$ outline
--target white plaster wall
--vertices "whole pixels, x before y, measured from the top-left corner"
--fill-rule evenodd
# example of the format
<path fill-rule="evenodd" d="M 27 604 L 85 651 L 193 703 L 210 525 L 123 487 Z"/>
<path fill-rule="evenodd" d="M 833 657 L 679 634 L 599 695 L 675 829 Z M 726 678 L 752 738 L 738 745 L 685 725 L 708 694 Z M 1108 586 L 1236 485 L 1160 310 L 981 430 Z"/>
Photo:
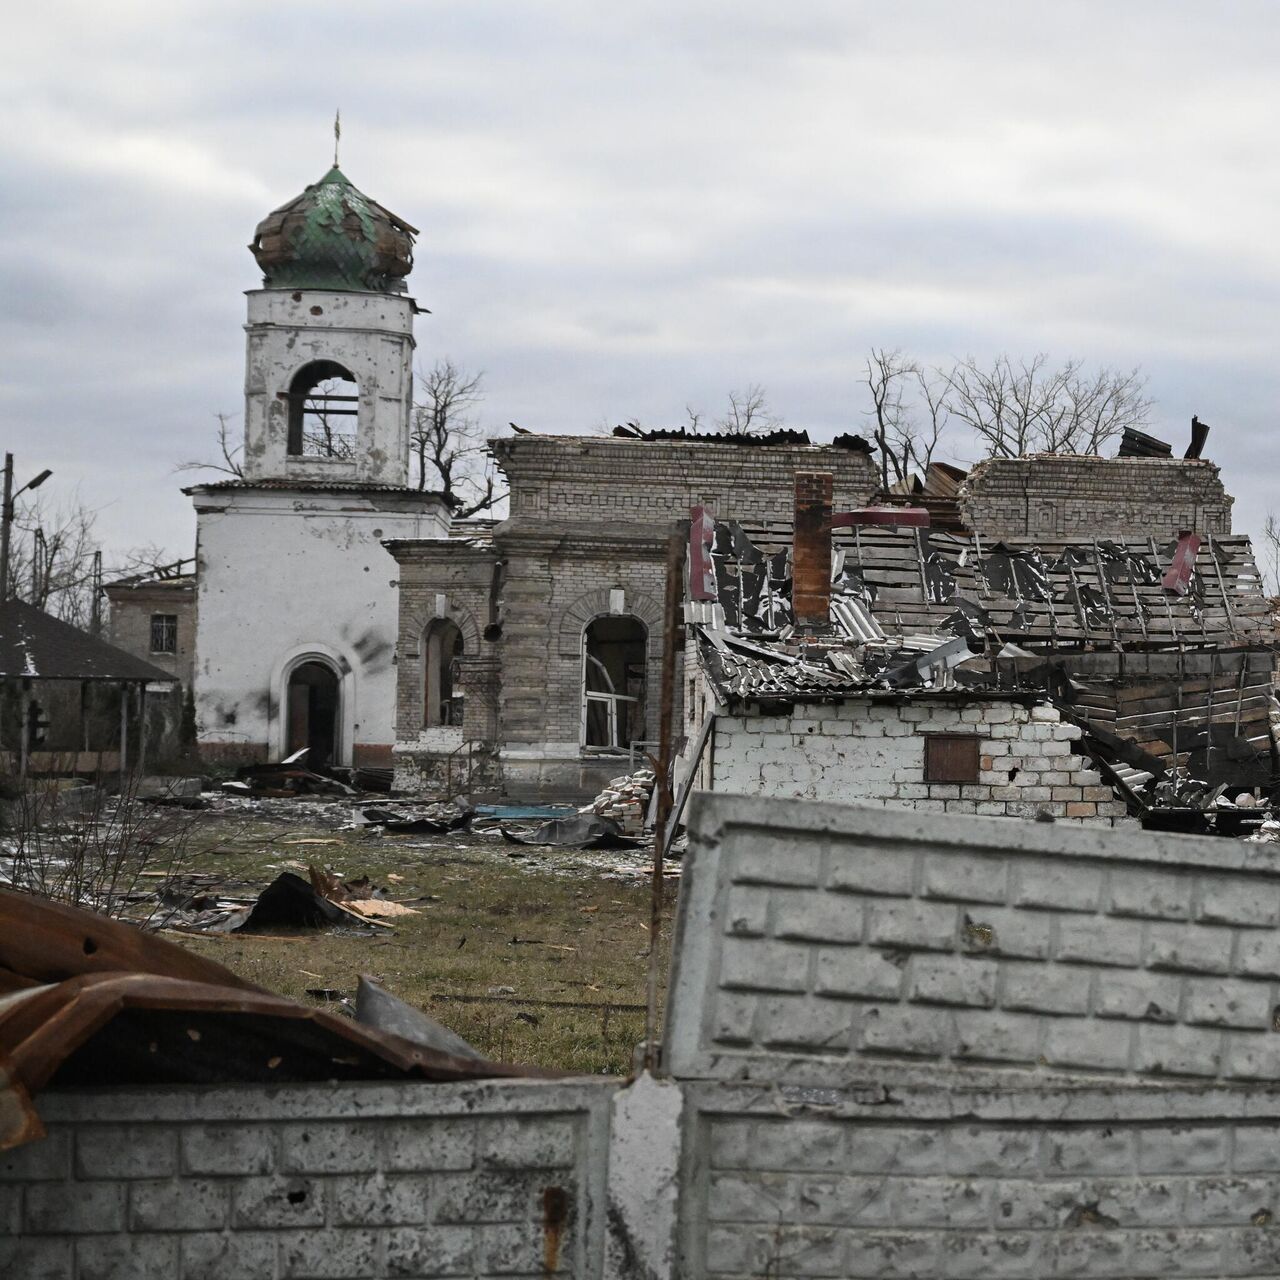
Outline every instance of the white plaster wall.
<path fill-rule="evenodd" d="M 201 743 L 265 745 L 272 754 L 283 749 L 285 729 L 281 701 L 290 666 L 311 652 L 330 658 L 343 674 L 342 742 L 347 763 L 354 745 L 394 743 L 395 673 L 394 656 L 397 631 L 397 566 L 380 545 L 381 540 L 443 536 L 447 530 L 446 510 L 436 496 L 320 493 L 235 489 L 198 491 L 199 618 L 195 684 Z"/>
<path fill-rule="evenodd" d="M 413 301 L 404 295 L 313 290 L 266 289 L 249 292 L 246 359 L 245 474 L 251 480 L 265 478 L 322 479 L 407 484 L 409 469 L 409 425 L 412 397 Z M 357 380 L 359 394 L 356 456 L 353 461 L 287 456 L 288 404 L 280 398 L 302 366 L 326 358 L 344 365 Z"/>
<path fill-rule="evenodd" d="M 717 719 L 712 757 L 712 789 L 722 792 L 913 808 L 920 811 L 1002 816 L 1031 816 L 1043 809 L 1063 818 L 1112 821 L 1124 817 L 1124 808 L 1083 757 L 1072 754 L 1071 743 L 1081 735 L 1078 727 L 1062 723 L 1055 708 L 995 702 L 964 706 L 921 699 L 901 704 L 853 699 L 838 705 L 800 706 L 791 714 L 728 716 Z M 979 734 L 981 771 L 977 785 L 924 783 L 925 735 L 931 732 Z"/>

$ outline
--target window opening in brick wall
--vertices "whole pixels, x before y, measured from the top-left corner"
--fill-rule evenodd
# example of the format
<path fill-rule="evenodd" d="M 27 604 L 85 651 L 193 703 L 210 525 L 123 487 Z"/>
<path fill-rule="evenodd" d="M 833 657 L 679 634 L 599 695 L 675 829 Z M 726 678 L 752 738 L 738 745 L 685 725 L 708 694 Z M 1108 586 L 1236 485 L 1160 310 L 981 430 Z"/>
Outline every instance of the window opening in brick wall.
<path fill-rule="evenodd" d="M 593 751 L 625 751 L 632 743 L 645 739 L 647 631 L 643 623 L 629 614 L 596 618 L 584 630 L 582 737 L 583 748 Z"/>
<path fill-rule="evenodd" d="M 933 733 L 925 736 L 924 782 L 929 783 L 954 784 L 975 783 L 979 781 L 980 739 L 974 734 L 958 735 Z"/>
<path fill-rule="evenodd" d="M 150 620 L 150 652 L 155 653 L 173 654 L 177 651 L 177 616 L 170 614 L 152 614 Z"/>
<path fill-rule="evenodd" d="M 348 460 L 354 459 L 358 410 L 358 388 L 353 374 L 335 361 L 321 360 L 306 365 L 295 375 L 285 398 L 288 403 L 288 426 L 287 453 L 292 456 L 318 457 Z"/>
<path fill-rule="evenodd" d="M 463 725 L 464 697 L 459 685 L 459 665 L 464 653 L 463 637 L 456 624 L 446 619 L 437 619 L 428 625 L 423 639 L 424 689 L 423 723 L 425 727 L 446 726 L 459 726 Z"/>

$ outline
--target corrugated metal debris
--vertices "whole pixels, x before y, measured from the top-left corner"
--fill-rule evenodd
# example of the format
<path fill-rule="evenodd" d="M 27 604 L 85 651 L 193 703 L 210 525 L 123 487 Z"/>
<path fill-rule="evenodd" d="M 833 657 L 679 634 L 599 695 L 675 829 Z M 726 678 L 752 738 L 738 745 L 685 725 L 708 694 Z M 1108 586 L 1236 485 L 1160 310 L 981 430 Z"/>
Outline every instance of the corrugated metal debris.
<path fill-rule="evenodd" d="M 0 1150 L 44 1136 L 34 1097 L 47 1086 L 91 1084 L 230 1083 L 414 1078 L 441 1081 L 545 1074 L 452 1053 L 281 997 L 246 982 L 225 968 L 133 926 L 41 898 L 0 888 Z"/>

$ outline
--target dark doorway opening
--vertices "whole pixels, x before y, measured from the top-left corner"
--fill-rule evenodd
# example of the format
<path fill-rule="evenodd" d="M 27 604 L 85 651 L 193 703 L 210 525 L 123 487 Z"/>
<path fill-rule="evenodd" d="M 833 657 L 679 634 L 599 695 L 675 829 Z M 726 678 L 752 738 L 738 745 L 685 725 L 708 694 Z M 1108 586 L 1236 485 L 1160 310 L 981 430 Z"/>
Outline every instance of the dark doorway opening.
<path fill-rule="evenodd" d="M 459 661 L 464 655 L 464 643 L 460 629 L 449 619 L 437 619 L 428 626 L 424 639 L 424 722 L 425 727 L 444 726 L 461 726 L 463 721 L 464 696 L 458 685 Z"/>
<path fill-rule="evenodd" d="M 317 660 L 299 664 L 290 675 L 288 690 L 288 722 L 287 755 L 306 747 L 309 751 L 307 762 L 312 766 L 336 763 L 338 748 L 338 717 L 340 698 L 338 677 L 331 667 Z"/>

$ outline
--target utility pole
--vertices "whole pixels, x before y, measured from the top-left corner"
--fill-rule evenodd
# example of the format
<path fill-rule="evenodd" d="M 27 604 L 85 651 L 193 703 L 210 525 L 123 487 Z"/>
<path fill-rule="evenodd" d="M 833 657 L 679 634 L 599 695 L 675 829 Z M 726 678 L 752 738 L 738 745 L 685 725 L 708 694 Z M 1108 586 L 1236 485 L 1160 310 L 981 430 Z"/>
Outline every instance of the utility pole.
<path fill-rule="evenodd" d="M 15 500 L 24 492 L 38 488 L 53 473 L 48 469 L 44 470 L 17 491 L 13 492 L 13 454 L 6 452 L 4 466 L 2 507 L 0 505 L 0 603 L 5 602 L 9 597 L 11 529 L 15 518 Z"/>
<path fill-rule="evenodd" d="M 0 604 L 8 599 L 9 556 L 10 550 L 10 529 L 12 517 L 13 499 L 12 491 L 13 481 L 13 454 L 6 452 L 4 464 L 3 483 L 3 505 L 0 509 Z"/>

